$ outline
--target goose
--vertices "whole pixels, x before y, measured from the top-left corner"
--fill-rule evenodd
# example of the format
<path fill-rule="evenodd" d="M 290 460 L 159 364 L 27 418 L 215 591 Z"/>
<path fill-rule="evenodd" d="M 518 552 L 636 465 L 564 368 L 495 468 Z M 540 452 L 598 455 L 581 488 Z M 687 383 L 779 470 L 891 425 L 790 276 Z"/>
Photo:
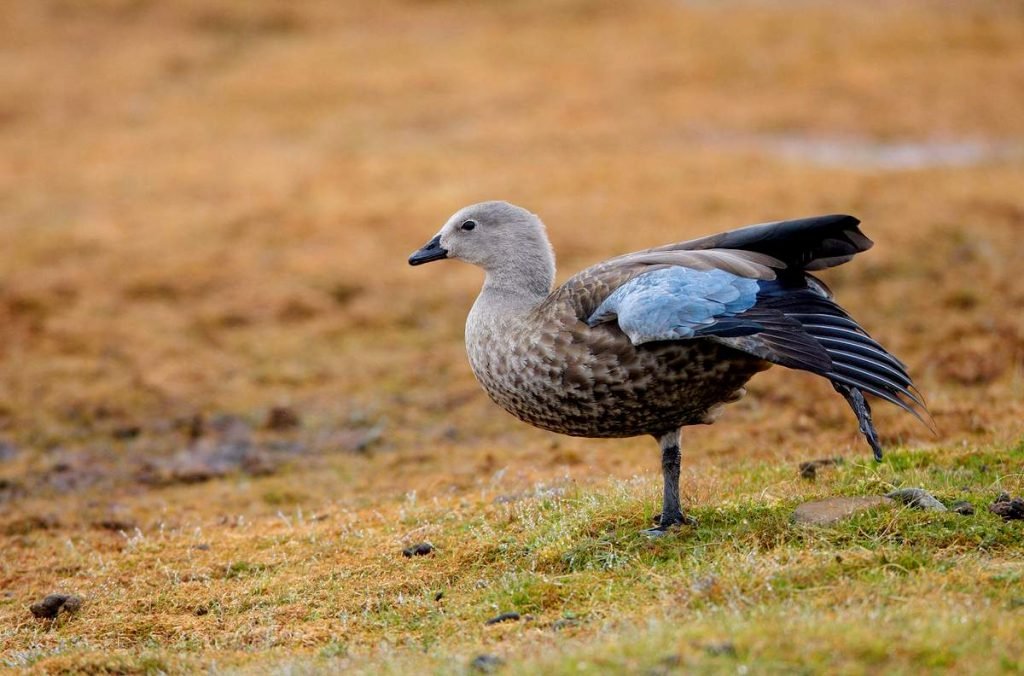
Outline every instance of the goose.
<path fill-rule="evenodd" d="M 928 425 L 926 406 L 902 362 L 873 339 L 834 299 L 831 290 L 811 272 L 841 265 L 872 246 L 855 217 L 837 214 L 761 224 L 618 256 L 586 268 L 555 289 L 555 256 L 542 220 L 526 209 L 503 201 L 488 201 L 464 207 L 452 215 L 436 235 L 408 258 L 410 266 L 451 259 L 482 267 L 486 278 L 465 323 L 465 342 L 470 366 L 478 382 L 494 402 L 522 421 L 556 433 L 589 438 L 655 437 L 660 447 L 663 482 L 662 510 L 649 534 L 660 535 L 672 527 L 696 522 L 681 509 L 679 484 L 681 427 L 714 422 L 726 404 L 742 399 L 748 379 L 775 364 L 826 377 L 854 411 L 860 430 L 879 462 L 883 453 L 865 394 L 893 403 Z"/>

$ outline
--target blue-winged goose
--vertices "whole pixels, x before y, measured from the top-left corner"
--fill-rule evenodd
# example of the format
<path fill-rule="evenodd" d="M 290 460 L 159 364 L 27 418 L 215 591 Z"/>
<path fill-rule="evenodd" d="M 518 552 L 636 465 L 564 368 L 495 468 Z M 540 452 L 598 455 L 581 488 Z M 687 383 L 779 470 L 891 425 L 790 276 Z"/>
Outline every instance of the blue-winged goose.
<path fill-rule="evenodd" d="M 408 259 L 412 266 L 443 259 L 458 259 L 484 268 L 486 281 L 467 318 L 465 337 L 471 369 L 492 400 L 519 419 L 547 430 L 580 437 L 655 436 L 661 447 L 664 484 L 663 510 L 654 533 L 691 520 L 683 515 L 679 502 L 680 427 L 713 422 L 723 405 L 743 397 L 746 380 L 774 363 L 827 377 L 852 408 L 877 460 L 882 452 L 864 393 L 878 396 L 920 417 L 927 414 L 904 365 L 865 332 L 834 300 L 827 287 L 808 272 L 843 264 L 872 245 L 852 216 L 833 215 L 750 226 L 725 233 L 619 256 L 585 269 L 554 290 L 555 259 L 542 221 L 531 212 L 505 202 L 495 201 L 467 206 L 453 215 L 434 238 Z"/>

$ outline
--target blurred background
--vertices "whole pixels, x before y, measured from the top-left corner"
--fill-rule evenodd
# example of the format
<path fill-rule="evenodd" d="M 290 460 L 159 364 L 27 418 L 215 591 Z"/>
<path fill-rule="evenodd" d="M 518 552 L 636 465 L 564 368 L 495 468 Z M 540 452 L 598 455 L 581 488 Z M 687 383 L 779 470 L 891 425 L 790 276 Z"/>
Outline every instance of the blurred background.
<path fill-rule="evenodd" d="M 5 4 L 0 23 L 0 509 L 14 515 L 43 502 L 107 512 L 107 495 L 138 496 L 136 519 L 165 487 L 243 476 L 269 482 L 266 490 L 228 481 L 213 505 L 275 510 L 282 494 L 302 504 L 343 497 L 365 505 L 419 491 L 465 489 L 502 467 L 521 485 L 568 476 L 577 481 L 655 470 L 649 440 L 591 441 L 561 438 L 528 428 L 500 411 L 478 390 L 463 356 L 462 325 L 482 278 L 478 270 L 450 263 L 410 270 L 405 261 L 459 206 L 484 199 L 508 199 L 544 218 L 559 257 L 560 277 L 615 254 L 762 221 L 834 212 L 858 215 L 876 249 L 825 276 L 844 305 L 881 341 L 907 362 L 931 407 L 939 435 L 879 404 L 879 427 L 889 445 L 988 444 L 1014 440 L 1024 415 L 1024 8 L 1017 2 L 764 2 L 518 0 L 513 2 L 40 0 Z M 867 454 L 844 403 L 814 377 L 773 369 L 716 426 L 688 433 L 687 463 L 699 469 L 741 460 Z"/>
<path fill-rule="evenodd" d="M 621 616 L 643 628 L 657 617 L 690 631 L 673 613 L 709 607 L 700 640 L 722 640 L 720 621 L 739 623 L 739 652 L 826 665 L 840 652 L 856 672 L 865 660 L 936 658 L 930 665 L 1007 664 L 1021 635 L 1001 600 L 1020 605 L 1019 549 L 1006 548 L 999 578 L 976 552 L 1015 536 L 986 511 L 967 527 L 908 516 L 864 534 L 805 540 L 786 525 L 793 503 L 832 492 L 871 493 L 919 466 L 908 478 L 989 502 L 997 488 L 1019 492 L 1024 383 L 1024 4 L 1014 0 L 875 0 L 840 2 L 744 0 L 381 0 L 34 0 L 4 2 L 0 20 L 0 665 L 95 673 L 185 671 L 180 655 L 214 665 L 263 660 L 259 651 L 384 654 L 391 644 L 420 660 L 431 645 L 464 666 L 482 645 L 510 654 L 562 653 L 562 635 L 525 622 L 484 628 L 483 619 L 513 607 L 570 628 L 583 616 L 577 655 L 587 655 Z M 544 218 L 560 261 L 559 279 L 613 255 L 758 222 L 836 212 L 856 214 L 876 247 L 824 276 L 850 313 L 907 364 L 932 410 L 938 434 L 881 403 L 875 419 L 894 460 L 875 467 L 844 402 L 819 378 L 778 368 L 753 379 L 751 393 L 712 426 L 688 429 L 684 438 L 683 501 L 711 525 L 648 547 L 624 535 L 649 522 L 661 485 L 651 440 L 576 440 L 531 429 L 495 407 L 479 389 L 465 360 L 462 325 L 483 278 L 479 270 L 449 262 L 412 269 L 405 260 L 463 204 L 506 198 Z M 61 589 L 86 598 L 80 616 L 53 631 L 29 615 L 28 604 Z M 817 484 L 798 478 L 797 462 L 839 456 L 852 464 Z M 596 552 L 597 573 L 565 563 L 579 540 Z M 429 536 L 442 554 L 410 561 L 400 548 Z M 879 580 L 886 580 L 896 609 L 878 626 Z M 945 543 L 935 559 L 905 551 L 914 538 Z M 777 596 L 765 579 L 777 573 L 800 593 Z M 975 640 L 975 652 L 950 653 L 950 637 Z M 706 653 L 669 633 L 667 649 Z M 700 548 L 722 567 L 710 578 Z M 987 640 L 996 627 L 1005 638 L 998 651 Z M 987 624 L 966 626 L 983 606 Z M 937 607 L 946 624 L 926 624 Z"/>

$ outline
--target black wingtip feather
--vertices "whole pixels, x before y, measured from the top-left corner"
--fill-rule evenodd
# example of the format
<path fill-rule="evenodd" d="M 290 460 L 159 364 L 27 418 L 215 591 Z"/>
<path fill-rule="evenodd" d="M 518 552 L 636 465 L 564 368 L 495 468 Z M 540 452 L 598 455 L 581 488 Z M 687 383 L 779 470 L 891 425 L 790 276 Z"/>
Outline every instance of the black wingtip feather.
<path fill-rule="evenodd" d="M 695 249 L 723 248 L 747 250 L 765 254 L 783 262 L 792 270 L 820 270 L 845 263 L 855 255 L 871 248 L 873 242 L 859 230 L 859 219 L 845 214 L 830 214 L 821 216 L 753 225 L 724 233 L 684 243 L 682 248 Z"/>
<path fill-rule="evenodd" d="M 799 325 L 801 334 L 823 348 L 832 363 L 827 368 L 820 370 L 807 365 L 779 360 L 780 364 L 819 373 L 830 380 L 837 389 L 841 391 L 856 412 L 855 400 L 864 393 L 879 397 L 909 412 L 934 432 L 935 428 L 923 397 L 914 385 L 905 365 L 877 342 L 831 298 L 824 296 L 807 286 L 799 286 L 799 280 L 762 282 L 757 311 L 763 313 L 774 311 L 781 313 L 786 320 Z M 772 340 L 783 344 L 794 336 L 790 333 Z M 849 395 L 851 388 L 857 392 Z"/>

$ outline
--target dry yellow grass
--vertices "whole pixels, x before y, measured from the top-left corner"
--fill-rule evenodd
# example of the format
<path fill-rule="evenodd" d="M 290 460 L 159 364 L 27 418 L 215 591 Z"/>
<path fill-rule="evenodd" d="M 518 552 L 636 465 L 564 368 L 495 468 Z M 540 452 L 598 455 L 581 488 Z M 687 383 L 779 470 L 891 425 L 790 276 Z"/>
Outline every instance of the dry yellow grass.
<path fill-rule="evenodd" d="M 0 476 L 0 665 L 50 671 L 315 670 L 459 670 L 477 653 L 501 654 L 510 670 L 813 670 L 1020 669 L 1024 551 L 1019 524 L 1003 524 L 982 507 L 998 490 L 1022 493 L 1021 422 L 1024 418 L 1024 14 L 1015 3 L 540 2 L 308 2 L 50 0 L 10 4 L 0 15 Z M 451 264 L 408 270 L 404 259 L 464 203 L 492 198 L 521 202 L 547 220 L 564 276 L 609 255 L 759 221 L 836 211 L 857 214 L 878 247 L 827 277 L 844 306 L 908 364 L 930 404 L 940 435 L 880 405 L 877 419 L 895 460 L 874 468 L 843 402 L 811 377 L 773 369 L 718 424 L 685 434 L 684 492 L 703 523 L 663 544 L 635 540 L 656 504 L 657 466 L 650 440 L 587 441 L 530 430 L 490 404 L 472 379 L 461 348 L 462 322 L 479 284 L 479 271 Z M 784 521 L 797 501 L 836 492 L 862 494 L 911 481 L 982 505 L 974 522 L 902 512 L 865 518 L 833 533 L 807 535 Z M 27 605 L 59 589 L 84 596 L 82 611 L 51 626 L 31 618 Z M 834 454 L 857 460 L 813 484 L 798 479 L 796 462 Z M 298 428 L 267 430 L 260 425 L 274 406 L 289 406 L 302 416 Z M 432 558 L 403 559 L 400 548 L 421 539 L 439 546 Z M 485 628 L 482 620 L 512 608 L 534 618 Z M 705 645 L 729 640 L 737 653 L 711 654 Z M 908 147 L 926 166 L 898 167 Z"/>

